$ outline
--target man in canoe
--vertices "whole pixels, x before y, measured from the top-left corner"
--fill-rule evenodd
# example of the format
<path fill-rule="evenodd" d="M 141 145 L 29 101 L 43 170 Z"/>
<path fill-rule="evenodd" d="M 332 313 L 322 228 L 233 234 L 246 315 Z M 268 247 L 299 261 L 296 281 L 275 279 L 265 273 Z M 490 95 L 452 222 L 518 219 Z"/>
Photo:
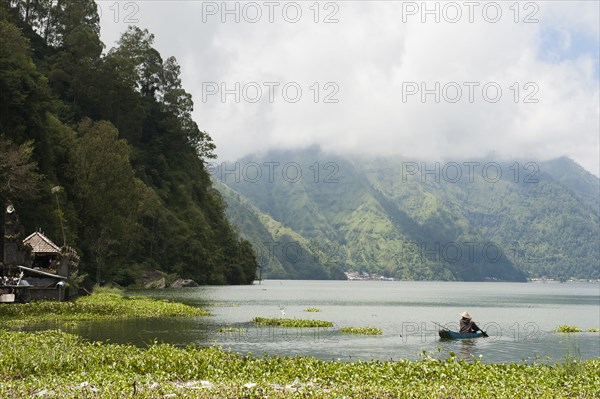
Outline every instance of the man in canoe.
<path fill-rule="evenodd" d="M 460 329 L 460 333 L 473 333 L 481 330 L 477 325 L 476 323 L 472 321 L 472 318 L 470 314 L 466 311 L 462 313 L 461 312 Z"/>

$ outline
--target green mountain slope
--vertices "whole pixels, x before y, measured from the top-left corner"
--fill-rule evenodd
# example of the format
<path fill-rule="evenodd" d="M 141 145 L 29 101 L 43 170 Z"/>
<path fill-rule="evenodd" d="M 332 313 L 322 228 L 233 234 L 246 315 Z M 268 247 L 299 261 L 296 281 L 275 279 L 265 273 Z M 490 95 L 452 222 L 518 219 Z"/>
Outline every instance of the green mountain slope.
<path fill-rule="evenodd" d="M 277 231 L 286 230 L 286 239 L 292 239 L 301 246 L 310 243 L 328 256 L 310 258 L 310 267 L 335 264 L 344 270 L 364 271 L 404 279 L 485 280 L 509 280 L 522 281 L 525 277 L 598 278 L 598 211 L 593 193 L 598 190 L 599 180 L 568 159 L 533 164 L 521 163 L 492 163 L 481 159 L 477 164 L 423 164 L 392 157 L 375 159 L 336 156 L 311 148 L 306 150 L 271 152 L 261 157 L 247 157 L 235 163 L 215 165 L 213 179 L 228 187 L 224 196 L 228 206 L 227 215 L 255 247 L 278 240 Z M 307 264 L 295 264 L 294 272 L 282 275 L 278 265 L 286 261 L 286 254 L 273 253 L 265 269 L 267 276 L 292 277 Z"/>
<path fill-rule="evenodd" d="M 261 274 L 265 277 L 284 279 L 345 279 L 342 269 L 334 262 L 327 261 L 326 248 L 322 248 L 315 240 L 307 239 L 290 228 L 275 220 L 267 214 L 262 212 L 249 201 L 220 181 L 216 181 L 215 186 L 222 194 L 228 205 L 226 213 L 229 218 L 235 221 L 243 237 L 253 243 L 262 270 Z"/>

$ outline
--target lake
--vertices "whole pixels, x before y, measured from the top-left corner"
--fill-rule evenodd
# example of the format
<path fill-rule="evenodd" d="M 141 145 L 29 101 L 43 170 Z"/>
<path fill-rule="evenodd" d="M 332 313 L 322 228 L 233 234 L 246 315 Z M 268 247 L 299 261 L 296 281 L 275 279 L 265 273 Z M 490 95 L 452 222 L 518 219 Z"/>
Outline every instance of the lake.
<path fill-rule="evenodd" d="M 164 319 L 105 322 L 84 322 L 62 328 L 93 340 L 142 345 L 155 341 L 181 345 L 219 345 L 240 353 L 292 355 L 307 355 L 327 360 L 336 359 L 346 361 L 378 359 L 382 360 L 417 359 L 426 354 L 443 359 L 451 353 L 470 361 L 474 356 L 484 362 L 507 362 L 562 361 L 567 356 L 584 359 L 600 357 L 600 333 L 559 334 L 551 331 L 559 325 L 567 324 L 586 329 L 600 327 L 600 284 L 424 282 L 375 281 L 289 281 L 269 280 L 251 286 L 226 286 L 140 291 L 127 291 L 127 295 L 144 295 L 181 302 L 211 310 L 214 316 L 188 319 Z M 490 338 L 456 341 L 443 341 L 438 338 L 435 322 L 457 328 L 460 313 L 467 309 L 479 326 L 487 330 Z M 298 328 L 258 327 L 249 322 L 255 316 L 318 319 L 334 322 L 334 328 Z M 383 336 L 358 336 L 341 334 L 338 329 L 345 326 L 369 326 L 381 328 Z M 318 313 L 304 312 L 307 307 L 320 308 Z M 221 327 L 238 329 L 231 332 L 220 331 Z"/>

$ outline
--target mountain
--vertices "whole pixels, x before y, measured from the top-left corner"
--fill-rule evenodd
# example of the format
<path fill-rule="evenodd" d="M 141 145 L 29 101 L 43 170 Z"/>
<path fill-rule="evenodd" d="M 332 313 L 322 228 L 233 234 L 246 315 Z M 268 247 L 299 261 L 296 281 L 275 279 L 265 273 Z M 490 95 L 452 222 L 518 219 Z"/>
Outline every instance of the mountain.
<path fill-rule="evenodd" d="M 226 214 L 244 237 L 250 241 L 261 256 L 265 276 L 276 278 L 338 278 L 341 270 L 367 272 L 400 279 L 481 281 L 486 280 L 523 281 L 528 277 L 600 279 L 598 244 L 599 230 L 598 179 L 567 158 L 543 162 L 478 160 L 440 163 L 415 161 L 396 157 L 371 158 L 328 154 L 312 147 L 296 151 L 273 151 L 261 156 L 249 156 L 237 161 L 212 165 L 213 179 L 228 205 Z"/>
<path fill-rule="evenodd" d="M 346 279 L 345 275 L 342 269 L 335 263 L 324 261 L 327 255 L 323 252 L 328 248 L 321 248 L 315 240 L 304 237 L 288 227 L 277 221 L 267 214 L 262 212 L 246 199 L 221 182 L 216 181 L 215 186 L 222 194 L 228 206 L 226 213 L 231 220 L 235 220 L 241 234 L 246 239 L 253 243 L 264 277 L 284 279 Z"/>

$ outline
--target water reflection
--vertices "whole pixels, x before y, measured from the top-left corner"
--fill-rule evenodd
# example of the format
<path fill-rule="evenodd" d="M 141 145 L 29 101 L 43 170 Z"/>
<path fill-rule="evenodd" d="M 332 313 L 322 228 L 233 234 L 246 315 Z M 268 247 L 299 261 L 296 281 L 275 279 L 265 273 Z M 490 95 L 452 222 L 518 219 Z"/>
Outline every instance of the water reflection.
<path fill-rule="evenodd" d="M 468 362 L 473 360 L 474 354 L 473 355 L 474 350 L 476 347 L 476 340 L 474 339 L 462 339 L 464 340 L 460 340 L 460 347 L 459 351 L 460 357 L 464 360 Z"/>

